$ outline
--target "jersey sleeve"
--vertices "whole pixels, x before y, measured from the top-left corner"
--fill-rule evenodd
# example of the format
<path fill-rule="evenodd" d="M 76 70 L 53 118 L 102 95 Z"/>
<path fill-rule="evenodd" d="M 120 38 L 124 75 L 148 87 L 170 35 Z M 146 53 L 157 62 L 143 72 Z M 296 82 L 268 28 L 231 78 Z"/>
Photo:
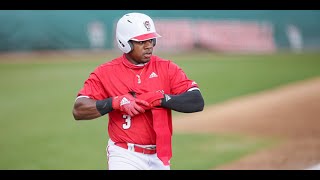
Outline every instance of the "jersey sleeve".
<path fill-rule="evenodd" d="M 194 81 L 188 78 L 184 71 L 176 64 L 171 61 L 170 60 L 169 67 L 169 75 L 171 91 L 172 94 L 180 94 L 185 92 L 192 88 L 199 88 L 198 84 Z"/>
<path fill-rule="evenodd" d="M 77 96 L 87 96 L 93 99 L 97 100 L 101 100 L 107 98 L 107 94 L 104 89 L 100 77 L 99 68 L 96 69 L 91 73 L 84 83 L 84 85 L 80 91 L 78 92 Z"/>

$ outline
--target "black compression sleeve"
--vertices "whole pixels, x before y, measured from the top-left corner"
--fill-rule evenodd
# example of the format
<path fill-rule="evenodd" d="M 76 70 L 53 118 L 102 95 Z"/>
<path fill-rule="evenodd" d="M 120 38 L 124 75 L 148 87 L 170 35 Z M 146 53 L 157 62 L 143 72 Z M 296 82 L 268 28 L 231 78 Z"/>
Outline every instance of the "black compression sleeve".
<path fill-rule="evenodd" d="M 162 99 L 161 106 L 167 108 L 180 112 L 189 113 L 195 112 L 202 111 L 204 107 L 204 101 L 202 96 L 199 90 L 196 90 L 192 91 L 188 91 L 182 94 L 178 95 L 169 95 L 165 94 L 165 97 Z"/>
<path fill-rule="evenodd" d="M 112 98 L 106 98 L 108 99 L 101 100 L 97 100 L 96 103 L 96 108 L 99 112 L 101 115 L 102 116 L 108 113 L 113 110 L 112 105 Z"/>

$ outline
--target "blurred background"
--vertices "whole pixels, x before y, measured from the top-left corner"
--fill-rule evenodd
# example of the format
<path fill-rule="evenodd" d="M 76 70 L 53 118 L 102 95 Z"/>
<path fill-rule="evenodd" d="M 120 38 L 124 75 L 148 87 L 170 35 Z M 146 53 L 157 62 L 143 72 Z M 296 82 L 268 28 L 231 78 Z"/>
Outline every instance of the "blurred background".
<path fill-rule="evenodd" d="M 319 36 L 320 29 L 319 20 L 320 12 L 316 10 L 288 10 L 284 11 L 278 10 L 206 10 L 155 10 L 147 11 L 145 10 L 140 12 L 149 14 L 154 20 L 157 26 L 157 31 L 163 35 L 157 48 L 158 51 L 188 51 L 194 48 L 201 48 L 221 52 L 274 52 L 278 50 L 286 50 L 291 49 L 297 51 L 313 49 L 319 48 L 320 37 Z M 110 50 L 116 48 L 114 38 L 116 22 L 122 15 L 132 11 L 118 10 L 51 10 L 53 11 L 39 10 L 35 11 L 29 10 L 2 10 L 0 13 L 1 30 L 0 35 L 1 40 L 0 51 L 4 52 L 11 51 L 65 50 L 82 50 L 95 49 Z"/>
<path fill-rule="evenodd" d="M 296 158 L 280 158 L 275 155 L 268 159 L 277 159 L 275 168 L 294 168 L 298 169 L 320 162 L 319 117 L 319 95 L 311 96 L 311 91 L 302 93 L 301 99 L 310 100 L 310 96 L 315 102 L 294 102 L 282 99 L 271 105 L 261 106 L 262 110 L 255 110 L 253 106 L 247 111 L 239 106 L 230 109 L 239 111 L 226 111 L 217 114 L 221 109 L 208 110 L 214 106 L 218 106 L 238 98 L 270 90 L 290 83 L 320 77 L 320 11 L 316 10 L 140 10 L 0 10 L 0 162 L 0 169 L 108 169 L 105 149 L 108 138 L 107 129 L 108 117 L 104 116 L 90 121 L 74 121 L 72 114 L 73 105 L 77 94 L 90 74 L 97 66 L 121 55 L 115 41 L 116 21 L 126 13 L 139 12 L 147 14 L 154 20 L 157 32 L 163 37 L 158 39 L 154 54 L 173 61 L 183 68 L 189 78 L 197 81 L 206 103 L 205 110 L 195 115 L 203 115 L 188 119 L 180 113 L 174 113 L 174 117 L 177 121 L 173 138 L 173 150 L 172 169 L 214 169 L 235 161 L 245 156 L 283 141 L 287 138 L 281 133 L 293 130 L 294 142 L 298 142 L 297 136 L 312 137 L 312 142 L 303 139 L 299 142 L 310 142 L 315 149 L 311 157 L 301 152 L 309 161 L 301 158 L 295 162 L 288 162 Z M 251 128 L 244 128 L 238 132 L 237 127 L 253 124 L 258 126 Z M 296 125 L 292 128 L 283 125 L 287 122 Z M 306 114 L 293 107 L 304 107 Z M 261 136 L 251 132 L 270 132 Z M 268 102 L 272 96 L 267 96 L 261 102 Z M 308 145 L 299 143 L 304 151 Z M 295 116 L 295 121 L 285 115 Z M 281 107 L 279 102 L 288 102 Z M 272 107 L 280 112 L 270 111 Z M 260 112 L 270 112 L 266 116 Z M 261 114 L 260 118 L 251 114 Z M 259 162 L 250 167 L 258 167 Z M 180 124 L 178 119 L 186 120 Z M 239 114 L 245 112 L 244 117 Z"/>

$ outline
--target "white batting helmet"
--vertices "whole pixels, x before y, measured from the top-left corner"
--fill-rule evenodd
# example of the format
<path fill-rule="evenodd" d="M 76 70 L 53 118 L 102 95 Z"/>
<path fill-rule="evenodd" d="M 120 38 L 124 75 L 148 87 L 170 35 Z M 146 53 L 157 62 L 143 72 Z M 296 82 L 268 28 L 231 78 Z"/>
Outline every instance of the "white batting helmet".
<path fill-rule="evenodd" d="M 129 41 L 129 40 L 138 41 L 143 41 L 151 39 L 155 39 L 153 42 L 155 47 L 156 42 L 156 38 L 161 37 L 156 31 L 153 20 L 148 16 L 144 14 L 140 13 L 127 13 L 129 14 L 125 14 L 122 18 L 120 18 L 117 24 L 116 31 L 116 39 L 118 46 L 124 53 L 128 53 L 133 49 L 133 45 Z"/>

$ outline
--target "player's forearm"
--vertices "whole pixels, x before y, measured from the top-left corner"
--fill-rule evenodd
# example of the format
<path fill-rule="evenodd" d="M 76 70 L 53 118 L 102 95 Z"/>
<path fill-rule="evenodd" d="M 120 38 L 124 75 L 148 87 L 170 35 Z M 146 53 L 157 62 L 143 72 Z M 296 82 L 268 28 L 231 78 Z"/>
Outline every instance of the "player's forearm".
<path fill-rule="evenodd" d="M 163 98 L 161 104 L 162 107 L 168 108 L 179 112 L 190 113 L 202 111 L 204 107 L 204 101 L 200 91 L 196 90 L 194 91 L 188 91 L 182 94 L 178 95 L 166 95 L 164 96 L 169 96 L 169 98 L 167 97 Z"/>
<path fill-rule="evenodd" d="M 73 115 L 75 120 L 91 120 L 100 117 L 101 115 L 97 109 L 96 106 L 96 100 L 88 98 L 78 98 L 74 105 L 73 111 Z"/>

